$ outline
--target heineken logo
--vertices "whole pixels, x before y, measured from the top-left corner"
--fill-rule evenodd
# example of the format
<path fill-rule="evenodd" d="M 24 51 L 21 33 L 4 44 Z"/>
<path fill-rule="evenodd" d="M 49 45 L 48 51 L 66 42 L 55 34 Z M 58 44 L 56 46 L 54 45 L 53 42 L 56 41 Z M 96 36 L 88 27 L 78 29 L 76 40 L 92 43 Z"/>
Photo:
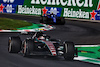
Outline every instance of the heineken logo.
<path fill-rule="evenodd" d="M 70 17 L 83 18 L 89 18 L 89 12 L 82 11 L 80 8 L 78 11 L 74 11 L 72 7 L 70 11 L 68 8 L 64 8 L 64 12 L 63 16 L 66 17 Z"/>
<path fill-rule="evenodd" d="M 41 8 L 35 8 L 34 6 L 30 7 L 28 7 L 25 5 L 26 6 L 18 5 L 18 13 L 23 14 L 30 14 L 41 15 Z"/>
<path fill-rule="evenodd" d="M 32 4 L 36 4 L 49 5 L 56 5 L 69 6 L 74 6 L 83 7 L 81 6 L 86 7 L 93 7 L 93 3 L 92 0 L 83 0 L 85 1 L 79 0 L 32 0 L 31 3 Z"/>

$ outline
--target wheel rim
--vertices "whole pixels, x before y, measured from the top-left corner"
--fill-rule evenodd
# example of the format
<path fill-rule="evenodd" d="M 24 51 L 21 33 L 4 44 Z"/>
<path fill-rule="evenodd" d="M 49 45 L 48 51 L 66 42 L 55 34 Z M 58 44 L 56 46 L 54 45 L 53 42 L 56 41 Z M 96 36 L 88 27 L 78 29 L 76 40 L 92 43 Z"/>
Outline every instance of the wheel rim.
<path fill-rule="evenodd" d="M 9 53 L 11 50 L 11 44 L 10 42 L 9 49 Z"/>
<path fill-rule="evenodd" d="M 23 51 L 25 55 L 26 51 L 26 41 L 24 44 L 24 51 Z"/>
<path fill-rule="evenodd" d="M 68 47 L 66 43 L 65 45 L 65 53 L 69 52 L 68 51 L 68 49 L 67 51 Z"/>
<path fill-rule="evenodd" d="M 11 52 L 11 48 L 12 46 L 11 42 L 11 38 L 9 38 L 9 43 L 8 48 L 8 52 Z"/>

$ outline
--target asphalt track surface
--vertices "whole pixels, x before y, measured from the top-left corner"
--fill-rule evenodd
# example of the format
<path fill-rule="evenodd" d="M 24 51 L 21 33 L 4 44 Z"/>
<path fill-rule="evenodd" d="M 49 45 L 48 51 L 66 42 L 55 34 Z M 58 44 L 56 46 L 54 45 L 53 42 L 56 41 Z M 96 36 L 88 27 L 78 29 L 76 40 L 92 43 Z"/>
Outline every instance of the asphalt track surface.
<path fill-rule="evenodd" d="M 96 65 L 82 62 L 78 61 L 66 61 L 61 57 L 58 58 L 45 56 L 32 56 L 28 58 L 23 57 L 21 54 L 12 54 L 8 53 L 7 49 L 8 39 L 9 36 L 16 36 L 19 34 L 15 33 L 0 33 L 0 67 L 100 67 L 100 65 Z M 72 41 L 76 44 L 99 44 L 100 42 L 100 23 L 94 23 L 86 22 L 78 21 L 66 20 L 66 24 L 64 25 L 53 25 L 57 28 L 56 29 L 52 31 L 44 32 L 51 36 L 51 38 L 55 38 L 60 39 L 63 41 L 65 40 Z M 16 15 L 12 15 L 0 14 L 0 17 L 4 17 L 16 19 L 25 20 L 30 22 L 37 23 L 39 22 L 39 18 L 37 17 L 30 16 L 26 16 L 20 15 L 22 16 Z M 25 38 L 31 36 L 29 35 L 21 35 L 21 39 L 24 40 Z"/>

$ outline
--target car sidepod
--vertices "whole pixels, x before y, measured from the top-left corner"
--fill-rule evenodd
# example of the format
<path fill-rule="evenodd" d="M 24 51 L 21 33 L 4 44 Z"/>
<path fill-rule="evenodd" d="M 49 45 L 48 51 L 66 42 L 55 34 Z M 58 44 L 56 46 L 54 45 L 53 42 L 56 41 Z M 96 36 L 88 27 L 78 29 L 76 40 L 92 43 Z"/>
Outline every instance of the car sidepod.
<path fill-rule="evenodd" d="M 47 46 L 50 51 L 51 55 L 53 56 L 57 56 L 56 49 L 52 42 L 48 41 L 43 41 Z"/>

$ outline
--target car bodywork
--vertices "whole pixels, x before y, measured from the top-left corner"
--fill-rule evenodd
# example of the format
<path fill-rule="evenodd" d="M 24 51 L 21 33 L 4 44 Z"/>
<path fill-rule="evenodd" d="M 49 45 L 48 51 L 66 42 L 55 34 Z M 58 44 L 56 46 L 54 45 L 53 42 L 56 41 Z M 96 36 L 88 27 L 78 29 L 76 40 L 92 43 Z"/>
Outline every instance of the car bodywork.
<path fill-rule="evenodd" d="M 59 24 L 64 25 L 65 23 L 65 21 L 64 17 L 58 17 L 54 14 L 48 14 L 45 16 L 41 16 L 40 19 L 40 23 L 51 24 Z"/>
<path fill-rule="evenodd" d="M 21 52 L 23 55 L 24 56 L 26 57 L 32 55 L 42 55 L 57 56 L 65 56 L 63 57 L 67 60 L 72 60 L 76 55 L 77 57 L 77 51 L 74 46 L 74 43 L 73 42 L 69 42 L 65 41 L 63 44 L 60 40 L 56 39 L 50 39 L 50 36 L 47 35 L 43 33 L 38 32 L 40 33 L 38 33 L 36 32 L 33 36 L 28 38 L 23 41 L 22 42 L 19 36 L 17 37 L 9 37 L 8 46 L 8 50 L 10 53 L 14 53 L 12 52 L 16 53 Z"/>
<path fill-rule="evenodd" d="M 63 45 L 60 45 L 60 42 L 57 42 L 58 41 L 46 40 L 46 39 L 45 40 L 41 40 L 37 38 L 34 39 L 34 47 L 35 47 L 35 49 L 33 53 L 34 55 L 34 52 L 36 53 L 36 52 L 42 55 L 58 56 L 58 55 L 61 55 L 63 52 L 58 52 L 58 49 L 59 49 L 59 51 L 62 51 L 63 48 Z M 38 51 L 38 52 L 37 51 Z M 40 53 L 39 53 L 40 52 Z M 42 52 L 42 53 L 41 52 Z M 44 52 L 44 53 L 43 53 Z"/>

